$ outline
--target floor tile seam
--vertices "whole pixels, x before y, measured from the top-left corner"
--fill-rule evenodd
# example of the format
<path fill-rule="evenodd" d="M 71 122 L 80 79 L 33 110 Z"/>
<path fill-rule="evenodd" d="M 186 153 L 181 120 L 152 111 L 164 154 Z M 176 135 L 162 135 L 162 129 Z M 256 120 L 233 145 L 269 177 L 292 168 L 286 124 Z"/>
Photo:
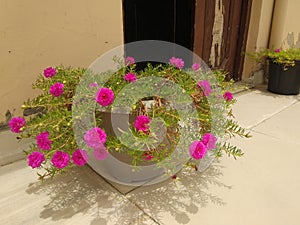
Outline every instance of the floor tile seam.
<path fill-rule="evenodd" d="M 129 201 L 129 202 L 140 210 L 142 214 L 143 214 L 150 218 L 155 224 L 160 225 L 156 220 L 143 210 L 140 206 L 127 196 L 127 193 L 129 193 L 129 192 L 123 193 L 116 187 L 112 184 L 105 178 L 99 174 L 97 173 L 92 169 L 91 170 L 92 172 L 96 174 L 96 175 L 101 177 L 105 183 L 106 183 L 114 190 L 119 194 L 119 196 L 125 200 Z"/>
<path fill-rule="evenodd" d="M 150 215 L 133 199 L 129 197 L 127 196 L 129 195 L 124 195 L 125 198 L 134 205 L 145 215 L 152 220 L 155 224 L 160 225 L 160 223 L 154 218 Z"/>
<path fill-rule="evenodd" d="M 130 204 L 131 204 L 138 208 L 141 212 L 143 214 L 149 217 L 151 220 L 152 221 L 159 225 L 159 223 L 158 223 L 150 216 L 146 213 L 145 212 L 145 211 L 140 208 L 142 207 L 140 207 L 127 197 L 109 182 L 103 177 L 101 175 L 97 174 L 99 176 L 113 189 L 119 194 L 119 196 L 125 200 L 130 202 Z M 89 209 L 89 206 L 86 206 L 81 209 L 82 210 Z M 36 204 L 36 201 L 33 203 L 31 204 Z M 92 172 L 96 173 L 96 172 L 92 170 Z M 41 200 L 40 201 L 44 200 L 44 198 Z M 15 163 L 13 162 L 14 163 L 9 163 L 11 164 Z M 20 159 L 19 161 L 21 161 Z"/>
<path fill-rule="evenodd" d="M 8 162 L 1 165 L 0 164 L 0 168 L 11 165 L 12 164 L 17 163 L 21 161 L 24 161 L 25 159 L 25 157 L 14 161 Z"/>
<path fill-rule="evenodd" d="M 97 173 L 92 169 L 92 172 L 96 174 L 102 178 L 107 184 L 119 194 L 122 198 L 127 200 L 136 207 L 145 215 L 151 219 L 155 224 L 160 225 L 156 220 L 142 209 L 142 207 L 141 207 L 134 201 L 130 198 L 129 198 L 127 194 L 131 192 L 132 191 L 134 190 L 128 191 L 130 192 L 123 193 L 116 187 L 112 184 L 106 179 L 102 176 Z M 136 188 L 133 189 L 135 190 L 140 187 L 136 187 Z"/>
<path fill-rule="evenodd" d="M 277 136 L 271 135 L 270 134 L 255 130 L 256 129 L 253 129 L 249 130 L 253 133 L 260 134 L 266 136 L 270 138 L 277 139 L 275 140 L 280 141 L 290 144 L 295 144 L 300 145 L 300 142 L 296 142 L 287 140 L 285 139 L 281 139 L 281 138 Z"/>
<path fill-rule="evenodd" d="M 102 178 L 105 183 L 106 183 L 114 190 L 124 199 L 128 201 L 133 205 L 139 209 L 142 213 L 151 219 L 154 223 L 159 225 L 159 223 L 151 216 L 142 209 L 142 207 L 141 207 L 135 202 L 125 195 L 129 193 L 130 192 L 125 193 L 125 194 L 123 193 L 112 184 L 106 179 L 99 174 L 97 173 L 92 169 L 91 170 L 92 172 L 96 174 Z M 18 162 L 16 161 L 14 162 L 9 163 L 6 165 L 9 165 Z M 17 160 L 20 161 L 25 159 L 20 159 L 22 160 Z M 2 167 L 1 165 L 0 168 Z M 135 188 L 136 189 L 139 187 Z"/>
<path fill-rule="evenodd" d="M 266 118 L 264 118 L 261 120 L 252 125 L 247 126 L 246 129 L 250 129 L 251 130 L 263 123 L 269 120 L 280 113 L 288 109 L 294 105 L 298 103 L 298 100 L 294 100 L 292 103 L 274 112 L 275 113 L 268 114 Z"/>

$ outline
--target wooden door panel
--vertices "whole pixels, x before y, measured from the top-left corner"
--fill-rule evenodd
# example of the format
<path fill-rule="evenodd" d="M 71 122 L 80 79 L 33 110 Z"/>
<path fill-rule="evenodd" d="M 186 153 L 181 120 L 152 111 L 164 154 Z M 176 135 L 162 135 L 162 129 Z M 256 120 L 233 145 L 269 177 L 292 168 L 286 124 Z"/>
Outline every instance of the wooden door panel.
<path fill-rule="evenodd" d="M 194 51 L 212 68 L 223 69 L 229 73 L 228 79 L 233 77 L 236 81 L 241 79 L 244 56 L 243 51 L 245 50 L 250 12 L 252 0 L 197 0 L 196 3 L 195 32 L 194 37 Z M 216 38 L 216 36 L 220 36 L 222 38 Z"/>

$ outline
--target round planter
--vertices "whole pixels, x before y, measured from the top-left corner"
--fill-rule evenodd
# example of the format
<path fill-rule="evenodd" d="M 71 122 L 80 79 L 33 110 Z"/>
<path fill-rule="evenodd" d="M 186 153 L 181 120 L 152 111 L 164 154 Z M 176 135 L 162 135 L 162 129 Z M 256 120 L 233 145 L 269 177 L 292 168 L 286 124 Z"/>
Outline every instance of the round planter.
<path fill-rule="evenodd" d="M 97 160 L 91 153 L 88 164 L 94 171 L 108 180 L 125 185 L 131 186 L 135 186 L 148 185 L 161 182 L 169 178 L 163 168 L 159 167 L 154 163 L 149 161 L 145 161 L 140 163 L 136 166 L 131 165 L 132 160 L 131 156 L 127 154 L 118 152 L 109 152 L 108 157 L 104 160 Z M 121 135 L 121 131 L 128 131 L 128 122 L 132 124 L 136 117 L 135 115 L 120 113 L 115 113 L 112 118 L 112 113 L 108 112 L 101 112 L 102 124 L 99 126 L 110 136 L 116 136 Z M 161 142 L 167 146 L 171 146 L 167 138 L 162 138 Z M 176 172 L 180 171 L 184 163 L 179 163 L 176 167 Z"/>
<path fill-rule="evenodd" d="M 108 157 L 104 160 L 97 160 L 90 152 L 88 164 L 94 171 L 106 179 L 118 183 L 129 186 L 133 186 L 150 185 L 164 181 L 172 176 L 166 172 L 166 166 L 171 166 L 173 175 L 180 171 L 190 158 L 189 151 L 184 148 L 180 148 L 172 153 L 170 157 L 166 157 L 166 161 L 162 162 L 163 167 L 158 166 L 156 162 L 146 161 L 140 163 L 136 166 L 132 166 L 132 157 L 128 154 L 115 151 L 110 151 Z M 118 136 L 122 133 L 120 130 L 129 132 L 127 122 L 131 124 L 135 121 L 136 117 L 135 115 L 120 113 L 101 112 L 102 124 L 99 126 L 110 136 Z M 160 132 L 165 129 L 160 129 L 158 133 L 155 134 L 159 136 L 159 142 L 163 144 L 169 149 L 173 149 L 174 144 L 171 144 L 168 138 L 166 138 L 166 134 L 175 133 L 177 130 L 176 126 L 165 130 L 166 133 Z M 215 159 L 214 153 L 211 151 L 199 162 L 198 171 L 201 172 L 205 171 Z"/>
<path fill-rule="evenodd" d="M 268 90 L 271 92 L 279 94 L 290 95 L 295 95 L 299 94 L 300 84 L 300 63 L 298 60 L 295 65 L 296 66 L 290 67 L 289 67 L 285 70 L 283 66 L 280 64 L 275 63 L 271 61 L 269 61 L 269 71 Z"/>

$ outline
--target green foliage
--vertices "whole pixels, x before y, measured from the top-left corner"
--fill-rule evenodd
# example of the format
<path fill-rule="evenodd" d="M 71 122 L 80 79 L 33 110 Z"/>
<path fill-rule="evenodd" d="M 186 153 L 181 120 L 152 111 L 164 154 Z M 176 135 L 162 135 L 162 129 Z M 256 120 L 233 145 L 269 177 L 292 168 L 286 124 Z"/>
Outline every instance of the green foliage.
<path fill-rule="evenodd" d="M 250 57 L 259 62 L 262 62 L 267 59 L 272 61 L 275 63 L 283 65 L 283 66 L 286 70 L 287 68 L 295 65 L 295 61 L 300 61 L 300 48 L 290 48 L 286 50 L 278 49 L 266 49 L 258 52 L 250 53 L 246 54 Z"/>
<path fill-rule="evenodd" d="M 239 126 L 238 122 L 231 119 L 230 118 L 227 122 L 227 126 L 226 130 L 227 134 L 229 134 L 230 137 L 235 137 L 237 135 L 241 137 L 243 137 L 250 138 L 251 136 L 249 132 L 248 132 L 243 128 Z"/>
<path fill-rule="evenodd" d="M 181 70 L 171 65 L 162 65 L 154 66 L 150 64 L 142 71 L 136 71 L 135 66 L 120 66 L 118 71 L 114 72 L 110 71 L 100 74 L 96 74 L 86 69 L 60 66 L 55 68 L 57 72 L 52 78 L 46 78 L 41 74 L 32 87 L 42 92 L 36 98 L 27 100 L 22 106 L 23 110 L 34 109 L 39 109 L 37 114 L 28 116 L 27 124 L 18 138 L 34 138 L 42 132 L 49 132 L 52 143 L 51 150 L 45 152 L 46 161 L 42 165 L 44 173 L 38 173 L 40 179 L 67 171 L 73 164 L 61 169 L 55 168 L 50 162 L 54 153 L 59 150 L 66 152 L 71 156 L 81 145 L 76 142 L 75 135 L 73 130 L 74 124 L 81 126 L 81 121 L 87 117 L 86 112 L 94 111 L 94 125 L 101 127 L 103 123 L 103 110 L 107 111 L 114 110 L 115 105 L 126 108 L 131 116 L 146 115 L 152 120 L 160 118 L 158 122 L 152 126 L 150 134 L 138 132 L 131 123 L 128 131 L 122 131 L 119 137 L 109 134 L 105 144 L 108 151 L 113 154 L 119 153 L 128 155 L 133 165 L 145 164 L 144 153 L 145 148 L 153 157 L 149 163 L 155 163 L 159 165 L 161 161 L 170 157 L 179 143 L 183 146 L 188 146 L 193 140 L 200 140 L 204 134 L 210 132 L 221 138 L 227 136 L 232 137 L 236 135 L 247 138 L 251 136 L 233 120 L 231 108 L 235 101 L 225 101 L 222 95 L 232 87 L 233 81 L 225 81 L 227 75 L 223 71 L 217 70 L 211 72 L 203 71 Z M 115 96 L 121 96 L 126 89 L 127 97 L 115 99 L 114 106 L 102 107 L 97 104 L 95 112 L 95 92 L 101 87 L 108 87 L 113 91 Z M 218 143 L 214 151 L 216 156 L 221 156 L 223 152 L 235 158 L 243 155 L 241 150 L 227 143 Z M 204 96 L 201 89 L 197 86 L 198 80 L 209 80 L 213 91 L 209 97 Z M 124 80 L 124 74 L 135 73 L 138 79 L 141 98 L 137 95 L 136 87 Z M 58 97 L 52 96 L 49 92 L 50 87 L 57 82 L 64 83 L 64 93 Z M 159 133 L 162 129 L 161 124 L 166 128 L 166 134 L 162 142 L 159 138 Z M 39 150 L 36 144 L 33 144 L 27 154 Z M 146 107 L 144 102 L 149 100 L 154 101 L 150 107 Z M 195 123 L 200 123 L 198 130 L 194 132 Z M 96 83 L 99 87 L 90 87 L 89 83 Z M 83 123 L 82 128 L 84 133 L 88 130 Z M 160 94 L 152 96 L 153 91 Z M 196 114 L 192 114 L 195 106 Z M 75 106 L 76 112 L 71 111 Z M 182 133 L 181 127 L 185 128 Z M 84 83 L 79 87 L 79 83 Z M 188 148 L 183 150 L 188 152 Z"/>
<path fill-rule="evenodd" d="M 35 98 L 27 100 L 22 106 L 23 110 L 37 108 L 42 109 L 40 113 L 30 116 L 27 123 L 19 137 L 20 139 L 24 138 L 35 137 L 42 132 L 49 132 L 52 143 L 51 150 L 46 152 L 46 158 L 51 159 L 53 154 L 58 150 L 62 150 L 71 155 L 77 148 L 72 127 L 72 111 L 71 111 L 73 96 L 75 92 L 75 88 L 78 84 L 82 75 L 85 73 L 86 69 L 82 69 L 80 68 L 76 69 L 60 66 L 55 68 L 58 73 L 50 79 L 40 74 L 33 86 L 34 89 L 38 89 L 43 92 Z M 61 96 L 57 97 L 52 96 L 49 92 L 50 86 L 59 81 L 65 85 L 64 92 Z M 45 170 L 44 174 L 39 174 L 40 179 L 44 178 L 48 176 L 52 177 L 57 173 L 62 172 L 48 163 L 44 163 L 43 167 Z M 32 144 L 30 150 L 26 154 L 35 151 L 39 151 L 39 150 L 36 144 Z"/>
<path fill-rule="evenodd" d="M 233 159 L 237 159 L 237 157 L 240 157 L 244 155 L 244 154 L 241 149 L 236 146 L 233 145 L 229 143 L 225 142 L 225 143 L 222 144 L 224 145 L 221 145 L 216 148 L 218 150 L 215 152 L 217 157 L 221 157 L 222 155 L 223 150 L 228 156 L 231 156 L 235 158 Z"/>

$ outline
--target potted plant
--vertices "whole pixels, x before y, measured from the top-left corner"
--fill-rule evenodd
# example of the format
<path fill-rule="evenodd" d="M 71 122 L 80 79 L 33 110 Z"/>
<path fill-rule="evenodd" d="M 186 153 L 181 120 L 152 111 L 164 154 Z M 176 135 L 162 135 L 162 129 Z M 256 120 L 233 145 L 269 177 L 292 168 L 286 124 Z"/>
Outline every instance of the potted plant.
<path fill-rule="evenodd" d="M 121 173 L 123 178 L 131 171 L 126 171 L 125 166 L 130 164 L 131 168 L 138 168 L 136 172 L 144 170 L 140 178 L 149 178 L 155 176 L 149 172 L 155 166 L 159 172 L 173 176 L 178 170 L 179 165 L 184 164 L 197 170 L 200 163 L 208 157 L 221 157 L 224 153 L 235 158 L 243 155 L 242 150 L 228 143 L 226 139 L 233 136 L 250 137 L 249 133 L 239 126 L 233 117 L 231 107 L 235 100 L 230 90 L 232 82 L 225 82 L 225 74 L 221 71 L 208 72 L 201 69 L 200 65 L 196 63 L 189 69 L 183 70 L 184 61 L 179 58 L 171 57 L 169 64 L 152 66 L 150 63 L 143 71 L 136 71 L 136 65 L 132 57 L 127 57 L 117 71 L 97 74 L 87 69 L 66 67 L 62 66 L 46 68 L 43 73 L 37 79 L 33 86 L 42 92 L 36 98 L 27 100 L 22 106 L 26 115 L 25 117 L 13 117 L 9 124 L 12 132 L 19 133 L 18 139 L 29 138 L 36 139 L 27 152 L 28 165 L 34 169 L 40 169 L 37 176 L 41 179 L 65 172 L 71 167 L 89 165 L 93 167 L 93 163 L 103 162 L 99 167 L 104 168 L 110 173 Z M 119 161 L 123 162 L 124 168 L 114 165 Z M 32 110 L 34 114 L 29 115 L 28 110 Z M 122 168 L 115 172 L 114 167 Z"/>
<path fill-rule="evenodd" d="M 269 73 L 268 80 L 268 90 L 275 93 L 281 94 L 285 94 L 289 95 L 290 94 L 295 95 L 299 94 L 300 84 L 300 49 L 295 48 L 291 48 L 284 50 L 280 48 L 274 50 L 268 49 L 249 55 L 258 61 L 263 61 L 266 59 L 268 62 L 268 69 Z"/>

